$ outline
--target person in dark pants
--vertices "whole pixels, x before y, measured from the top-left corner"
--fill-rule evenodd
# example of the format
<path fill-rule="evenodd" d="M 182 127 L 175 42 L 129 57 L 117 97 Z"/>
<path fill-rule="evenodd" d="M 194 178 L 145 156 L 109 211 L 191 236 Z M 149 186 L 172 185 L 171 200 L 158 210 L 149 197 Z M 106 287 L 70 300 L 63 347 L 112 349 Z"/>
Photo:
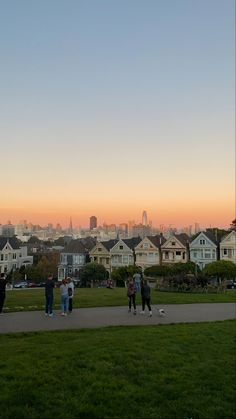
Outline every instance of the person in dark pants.
<path fill-rule="evenodd" d="M 129 310 L 127 311 L 131 312 L 131 308 L 133 304 L 134 311 L 133 314 L 136 315 L 136 303 L 135 299 L 136 295 L 136 289 L 135 284 L 133 280 L 134 279 L 130 279 L 128 286 L 127 295 L 129 299 Z"/>
<path fill-rule="evenodd" d="M 6 286 L 8 282 L 6 278 L 4 273 L 1 273 L 0 276 L 0 314 L 4 314 L 2 312 L 5 299 L 6 293 Z"/>
<path fill-rule="evenodd" d="M 53 299 L 54 295 L 53 292 L 55 285 L 55 283 L 52 275 L 49 275 L 47 280 L 45 284 L 45 301 L 46 299 L 45 307 L 45 315 L 48 316 L 48 314 L 51 318 L 53 315 Z"/>
<path fill-rule="evenodd" d="M 141 314 L 144 314 L 145 312 L 145 306 L 146 304 L 149 310 L 149 314 L 150 318 L 152 316 L 152 312 L 150 302 L 150 287 L 148 284 L 147 280 L 143 280 L 145 281 L 142 281 L 141 288 L 142 308 Z"/>
<path fill-rule="evenodd" d="M 69 304 L 68 309 L 70 314 L 71 312 L 72 314 L 73 305 L 74 289 L 75 288 L 74 285 L 72 278 L 68 277 L 67 278 L 68 288 Z"/>

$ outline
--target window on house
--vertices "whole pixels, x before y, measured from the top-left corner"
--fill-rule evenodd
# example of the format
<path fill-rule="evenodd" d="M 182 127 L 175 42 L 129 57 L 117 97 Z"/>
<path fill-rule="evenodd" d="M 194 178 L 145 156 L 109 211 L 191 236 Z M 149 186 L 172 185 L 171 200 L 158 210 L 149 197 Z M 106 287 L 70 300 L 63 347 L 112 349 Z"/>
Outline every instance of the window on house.
<path fill-rule="evenodd" d="M 181 256 L 181 251 L 176 251 L 176 256 Z"/>
<path fill-rule="evenodd" d="M 143 248 L 147 249 L 148 247 L 149 249 L 149 244 L 148 243 L 144 243 L 143 246 Z"/>
<path fill-rule="evenodd" d="M 205 239 L 200 239 L 200 243 L 201 245 L 205 245 Z"/>
<path fill-rule="evenodd" d="M 205 252 L 205 257 L 206 259 L 210 259 L 211 257 L 211 253 L 209 252 Z"/>
<path fill-rule="evenodd" d="M 169 252 L 166 251 L 164 254 L 165 259 L 169 259 Z"/>
<path fill-rule="evenodd" d="M 127 264 L 128 262 L 128 255 L 124 255 L 123 258 L 123 262 Z"/>
<path fill-rule="evenodd" d="M 1 260 L 5 259 L 4 258 L 4 255 L 2 253 L 1 255 Z"/>
<path fill-rule="evenodd" d="M 109 264 L 109 258 L 106 258 L 106 264 Z"/>
<path fill-rule="evenodd" d="M 123 250 L 123 245 L 120 245 L 119 248 L 121 250 Z"/>
<path fill-rule="evenodd" d="M 197 258 L 198 255 L 197 252 L 193 252 L 193 257 L 196 258 Z"/>
<path fill-rule="evenodd" d="M 224 249 L 223 252 L 224 255 L 227 255 L 228 253 L 228 249 Z"/>
<path fill-rule="evenodd" d="M 16 259 L 16 253 L 13 253 L 13 259 Z"/>
<path fill-rule="evenodd" d="M 99 252 L 102 251 L 102 248 L 99 247 L 98 250 Z"/>
<path fill-rule="evenodd" d="M 175 242 L 171 242 L 171 245 L 174 246 L 177 244 Z"/>
<path fill-rule="evenodd" d="M 8 260 L 8 255 L 6 253 L 5 256 L 4 260 Z"/>

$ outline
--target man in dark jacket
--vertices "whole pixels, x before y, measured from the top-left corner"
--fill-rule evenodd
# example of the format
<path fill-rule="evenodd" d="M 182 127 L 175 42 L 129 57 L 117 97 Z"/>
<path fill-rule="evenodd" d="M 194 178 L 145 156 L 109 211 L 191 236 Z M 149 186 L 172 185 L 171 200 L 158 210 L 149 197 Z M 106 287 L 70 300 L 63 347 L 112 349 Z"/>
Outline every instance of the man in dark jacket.
<path fill-rule="evenodd" d="M 55 286 L 55 283 L 52 275 L 49 275 L 47 280 L 45 284 L 45 297 L 46 301 L 45 308 L 45 315 L 48 316 L 48 314 L 51 318 L 53 315 L 53 294 L 53 290 Z"/>
<path fill-rule="evenodd" d="M 142 309 L 141 314 L 144 314 L 145 310 L 145 306 L 146 304 L 149 310 L 149 315 L 151 318 L 152 314 L 150 303 L 150 287 L 148 284 L 147 280 L 143 280 L 145 281 L 142 281 L 141 289 L 142 305 Z"/>
<path fill-rule="evenodd" d="M 1 273 L 0 276 L 0 314 L 4 314 L 2 312 L 5 299 L 6 293 L 6 286 L 8 282 L 6 278 L 4 273 Z"/>

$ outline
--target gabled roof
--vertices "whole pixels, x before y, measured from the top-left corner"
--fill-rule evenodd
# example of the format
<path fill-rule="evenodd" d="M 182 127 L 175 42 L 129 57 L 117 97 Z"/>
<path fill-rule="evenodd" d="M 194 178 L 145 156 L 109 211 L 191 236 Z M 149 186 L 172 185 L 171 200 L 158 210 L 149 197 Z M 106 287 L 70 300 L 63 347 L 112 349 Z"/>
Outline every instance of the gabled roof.
<path fill-rule="evenodd" d="M 114 248 L 114 245 L 118 243 L 119 240 L 117 239 L 111 239 L 107 241 L 99 242 L 109 251 L 113 246 Z"/>
<path fill-rule="evenodd" d="M 96 245 L 97 241 L 92 237 L 89 237 L 85 238 L 79 239 L 84 246 L 87 251 L 89 251 Z"/>
<path fill-rule="evenodd" d="M 230 236 L 235 236 L 236 238 L 236 231 L 234 230 L 230 231 L 229 232 L 229 233 L 223 237 L 222 236 L 221 242 L 226 241 L 228 240 Z"/>
<path fill-rule="evenodd" d="M 188 245 L 190 241 L 190 237 L 185 233 L 180 233 L 182 234 L 175 234 L 174 236 L 185 246 L 187 246 Z"/>
<path fill-rule="evenodd" d="M 184 233 L 180 233 L 182 234 L 175 234 L 170 237 L 166 240 L 162 246 L 163 247 L 165 248 L 167 245 L 167 249 L 169 245 L 175 238 L 179 243 L 179 245 L 183 245 L 186 249 L 188 247 L 190 239 L 188 235 Z"/>
<path fill-rule="evenodd" d="M 0 250 L 2 250 L 5 246 L 7 242 L 9 243 L 13 250 L 14 249 L 18 249 L 20 248 L 20 244 L 19 240 L 15 237 L 0 237 Z"/>
<path fill-rule="evenodd" d="M 63 253 L 80 253 L 84 254 L 86 253 L 86 249 L 84 245 L 83 244 L 80 239 L 74 239 L 76 240 L 71 240 L 68 244 L 64 249 L 62 252 Z"/>
<path fill-rule="evenodd" d="M 122 239 L 122 240 L 130 249 L 134 250 L 134 248 L 143 240 L 139 237 L 133 237 L 135 238 L 126 239 Z"/>
<path fill-rule="evenodd" d="M 215 236 L 210 232 L 206 231 L 202 231 L 200 232 L 192 239 L 189 241 L 192 243 L 198 238 L 199 238 L 200 235 L 205 235 L 205 237 L 209 239 L 213 244 L 217 245 L 217 242 Z"/>
<path fill-rule="evenodd" d="M 148 239 L 158 248 L 166 242 L 166 240 L 163 235 L 158 235 L 158 234 L 154 236 L 147 236 Z"/>

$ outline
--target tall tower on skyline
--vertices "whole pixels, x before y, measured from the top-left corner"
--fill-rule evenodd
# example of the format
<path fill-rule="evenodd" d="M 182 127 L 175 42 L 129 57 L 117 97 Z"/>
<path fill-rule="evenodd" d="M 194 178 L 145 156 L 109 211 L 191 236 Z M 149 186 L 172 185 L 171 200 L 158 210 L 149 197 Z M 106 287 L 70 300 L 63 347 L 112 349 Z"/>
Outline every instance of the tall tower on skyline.
<path fill-rule="evenodd" d="M 144 209 L 142 216 L 142 225 L 147 226 L 147 213 Z"/>
<path fill-rule="evenodd" d="M 72 218 L 70 217 L 69 227 L 68 232 L 69 234 L 73 235 L 73 231 Z"/>
<path fill-rule="evenodd" d="M 97 228 L 97 217 L 95 216 L 91 216 L 90 219 L 90 230 L 95 229 L 93 228 Z"/>

